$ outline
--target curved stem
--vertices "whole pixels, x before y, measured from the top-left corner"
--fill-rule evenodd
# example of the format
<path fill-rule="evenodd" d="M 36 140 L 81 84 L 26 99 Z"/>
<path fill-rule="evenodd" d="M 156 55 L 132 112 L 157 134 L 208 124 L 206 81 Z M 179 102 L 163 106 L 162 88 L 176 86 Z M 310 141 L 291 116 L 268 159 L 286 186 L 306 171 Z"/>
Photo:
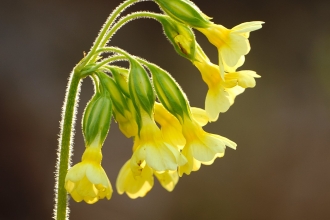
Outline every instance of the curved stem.
<path fill-rule="evenodd" d="M 102 42 L 100 46 L 100 48 L 104 47 L 106 44 L 116 32 L 117 31 L 125 24 L 132 20 L 139 18 L 151 18 L 157 20 L 157 17 L 162 16 L 161 14 L 149 12 L 134 12 L 120 19 L 109 31 Z"/>
<path fill-rule="evenodd" d="M 59 140 L 57 164 L 56 169 L 55 201 L 54 214 L 54 219 L 59 220 L 64 220 L 68 218 L 68 200 L 67 193 L 65 187 L 65 178 L 69 167 L 71 152 L 72 145 L 73 141 L 74 129 L 76 110 L 80 88 L 80 73 L 74 70 L 71 74 L 66 93 L 65 100 L 63 107 L 61 125 L 61 131 Z"/>
<path fill-rule="evenodd" d="M 98 48 L 101 42 L 104 42 L 104 37 L 110 27 L 114 21 L 119 15 L 121 13 L 127 8 L 134 3 L 140 1 L 138 0 L 127 0 L 117 7 L 113 12 L 108 18 L 101 31 L 94 43 L 94 44 L 91 49 L 87 56 L 85 58 L 85 62 L 88 63 L 89 61 L 94 55 L 95 50 Z"/>
<path fill-rule="evenodd" d="M 99 69 L 101 67 L 107 64 L 112 62 L 119 61 L 123 60 L 125 57 L 126 56 L 118 55 L 120 56 L 115 56 L 105 59 L 101 62 L 96 65 L 95 68 L 95 69 Z"/>

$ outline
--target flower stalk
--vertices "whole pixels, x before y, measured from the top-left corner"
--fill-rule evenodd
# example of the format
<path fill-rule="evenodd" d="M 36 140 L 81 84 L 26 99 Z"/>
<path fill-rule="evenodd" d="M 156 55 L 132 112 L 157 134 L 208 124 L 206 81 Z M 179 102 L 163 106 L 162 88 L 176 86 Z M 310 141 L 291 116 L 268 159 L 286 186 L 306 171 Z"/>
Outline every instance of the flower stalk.
<path fill-rule="evenodd" d="M 73 71 L 71 74 L 67 89 L 65 100 L 63 107 L 61 126 L 61 131 L 59 141 L 57 165 L 56 173 L 55 198 L 54 219 L 59 220 L 64 220 L 68 218 L 68 198 L 67 193 L 64 187 L 65 183 L 65 179 L 70 162 L 70 158 L 72 153 L 72 147 L 74 135 L 75 116 L 77 111 L 78 98 L 80 89 L 80 81 L 81 79 L 79 74 L 77 71 Z"/>

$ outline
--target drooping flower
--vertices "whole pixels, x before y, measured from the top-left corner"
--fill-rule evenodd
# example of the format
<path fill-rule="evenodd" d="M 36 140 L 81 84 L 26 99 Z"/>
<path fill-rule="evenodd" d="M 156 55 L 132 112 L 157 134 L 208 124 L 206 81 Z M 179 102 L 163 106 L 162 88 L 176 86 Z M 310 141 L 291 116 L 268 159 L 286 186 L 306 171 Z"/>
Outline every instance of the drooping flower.
<path fill-rule="evenodd" d="M 131 159 L 131 168 L 134 175 L 137 176 L 141 174 L 143 167 L 144 162 L 151 168 L 156 171 L 176 170 L 178 166 L 182 165 L 186 163 L 186 159 L 181 153 L 176 146 L 173 145 L 164 141 L 162 134 L 160 130 L 153 119 L 145 112 L 141 109 L 141 119 L 142 123 L 140 132 L 139 136 L 135 136 L 135 144 L 134 151 L 133 155 Z"/>
<path fill-rule="evenodd" d="M 138 176 L 134 176 L 131 169 L 130 164 L 130 160 L 128 160 L 121 169 L 118 175 L 116 183 L 116 187 L 119 194 L 121 194 L 126 193 L 130 198 L 134 199 L 139 197 L 143 197 L 152 189 L 154 182 L 153 173 L 152 169 L 148 166 L 144 166 L 142 169 L 141 174 Z"/>
<path fill-rule="evenodd" d="M 179 178 L 177 170 L 172 171 L 168 170 L 169 171 L 161 172 L 154 171 L 154 175 L 155 175 L 161 184 L 163 188 L 170 192 L 173 191 L 173 190 L 178 182 Z"/>
<path fill-rule="evenodd" d="M 186 144 L 182 151 L 183 155 L 187 158 L 188 162 L 184 165 L 179 167 L 179 176 L 182 176 L 184 172 L 188 175 L 193 171 L 199 170 L 201 164 L 209 165 L 212 164 L 215 158 L 224 156 L 226 146 L 236 150 L 236 144 L 232 141 L 226 138 L 219 135 L 212 134 L 205 132 L 202 128 L 197 122 L 186 117 L 182 126 L 183 130 L 183 134 L 186 140 Z"/>
<path fill-rule="evenodd" d="M 130 160 L 128 160 L 121 169 L 117 178 L 116 187 L 119 194 L 126 193 L 130 198 L 135 199 L 139 197 L 144 197 L 152 188 L 154 184 L 154 175 L 158 179 L 161 184 L 166 190 L 171 192 L 177 184 L 179 177 L 177 171 L 170 171 L 160 172 L 154 171 L 147 165 L 145 163 L 143 169 L 142 167 L 141 175 L 135 177 L 130 167 Z"/>
<path fill-rule="evenodd" d="M 254 21 L 250 22 L 246 22 L 236 26 L 231 29 L 228 29 L 221 25 L 211 23 L 207 28 L 195 28 L 204 34 L 213 45 L 217 47 L 218 51 L 218 54 L 220 73 L 223 79 L 224 77 L 224 65 L 227 65 L 231 67 L 235 66 L 238 62 L 242 56 L 248 54 L 251 48 L 248 40 L 250 32 L 257 30 L 261 28 L 264 22 L 258 21 Z"/>
<path fill-rule="evenodd" d="M 108 200 L 111 198 L 113 190 L 109 180 L 104 170 L 101 165 L 102 155 L 101 148 L 93 147 L 87 147 L 82 157 L 82 161 L 71 168 L 68 172 L 66 176 L 65 183 L 65 188 L 67 192 L 71 194 L 72 198 L 77 202 L 81 202 L 83 199 L 87 204 L 92 204 L 96 202 L 100 199 L 108 198 Z"/>
<path fill-rule="evenodd" d="M 234 102 L 235 97 L 243 92 L 245 88 L 251 88 L 255 86 L 255 78 L 261 77 L 253 71 L 246 70 L 240 71 L 235 70 L 244 64 L 245 56 L 241 56 L 239 60 L 235 66 L 231 67 L 227 65 L 224 65 L 224 72 L 225 70 L 224 78 L 221 77 L 219 67 L 218 65 L 213 64 L 205 54 L 199 45 L 197 45 L 196 56 L 196 61 L 193 61 L 193 63 L 199 70 L 205 83 L 208 85 L 208 90 L 205 102 L 205 109 L 208 115 L 210 121 L 216 121 L 220 113 L 226 112 L 229 108 Z"/>

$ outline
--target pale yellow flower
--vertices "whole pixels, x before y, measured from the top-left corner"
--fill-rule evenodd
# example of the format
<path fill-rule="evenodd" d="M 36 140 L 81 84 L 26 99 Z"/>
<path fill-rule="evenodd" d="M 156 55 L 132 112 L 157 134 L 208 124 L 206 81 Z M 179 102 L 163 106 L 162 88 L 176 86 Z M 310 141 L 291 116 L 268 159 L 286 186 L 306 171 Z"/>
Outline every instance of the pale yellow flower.
<path fill-rule="evenodd" d="M 108 200 L 111 198 L 113 190 L 109 180 L 105 172 L 101 166 L 101 161 L 102 157 L 101 148 L 87 147 L 84 153 L 82 158 L 82 162 L 78 163 L 69 170 L 66 176 L 65 183 L 65 189 L 70 193 L 72 197 L 76 202 L 81 202 L 83 199 L 87 204 L 92 204 L 96 202 L 100 199 L 107 198 Z"/>
<path fill-rule="evenodd" d="M 179 177 L 177 171 L 173 171 L 157 172 L 152 170 L 149 166 L 145 165 L 142 169 L 141 175 L 138 176 L 134 176 L 131 170 L 130 165 L 130 160 L 128 160 L 121 169 L 117 178 L 116 187 L 119 194 L 126 193 L 131 199 L 135 199 L 139 197 L 144 197 L 152 188 L 154 184 L 154 174 L 163 187 L 167 190 L 171 192 L 177 184 Z"/>
<path fill-rule="evenodd" d="M 176 146 L 173 146 L 172 144 L 164 142 L 162 134 L 160 130 L 153 119 L 145 112 L 141 111 L 142 112 L 141 116 L 142 126 L 139 135 L 135 139 L 135 150 L 132 156 L 131 161 L 131 167 L 132 171 L 135 176 L 140 175 L 142 171 L 144 162 L 151 168 L 156 171 L 176 170 L 178 166 L 182 165 L 186 163 L 186 159 L 181 153 Z"/>
<path fill-rule="evenodd" d="M 161 184 L 163 188 L 170 192 L 173 191 L 173 190 L 178 182 L 179 178 L 177 170 L 172 171 L 168 170 L 169 171 L 161 172 L 156 172 L 155 170 L 154 174 L 157 178 Z"/>
<path fill-rule="evenodd" d="M 218 50 L 220 73 L 223 79 L 224 76 L 224 65 L 227 65 L 231 67 L 235 66 L 241 57 L 247 54 L 251 50 L 250 46 L 248 38 L 249 38 L 249 32 L 257 30 L 261 28 L 264 22 L 258 21 L 251 22 L 246 22 L 236 26 L 232 29 L 228 29 L 221 25 L 214 24 L 210 24 L 207 28 L 196 28 L 205 35 L 212 44 L 217 47 Z"/>
<path fill-rule="evenodd" d="M 188 175 L 193 171 L 199 170 L 201 164 L 209 165 L 212 164 L 215 158 L 224 156 L 226 146 L 236 150 L 236 144 L 232 141 L 226 138 L 219 135 L 212 134 L 205 132 L 199 124 L 193 120 L 192 120 L 187 117 L 184 120 L 184 124 L 182 125 L 184 137 L 186 138 L 186 145 L 182 151 L 183 155 L 187 158 L 188 162 L 184 165 L 179 167 L 179 175 L 182 176 L 184 172 Z"/>
<path fill-rule="evenodd" d="M 154 183 L 153 172 L 151 168 L 145 165 L 142 169 L 141 175 L 137 176 L 134 176 L 131 170 L 130 165 L 130 160 L 128 160 L 121 169 L 117 178 L 116 185 L 117 190 L 119 194 L 121 194 L 126 193 L 130 198 L 134 199 L 140 197 L 144 197 L 152 188 Z"/>
<path fill-rule="evenodd" d="M 205 101 L 205 109 L 209 118 L 209 121 L 215 121 L 218 119 L 219 113 L 225 113 L 233 103 L 236 96 L 244 92 L 244 88 L 253 88 L 256 83 L 254 78 L 261 77 L 253 71 L 248 70 L 238 71 L 235 70 L 244 64 L 245 56 L 241 56 L 235 66 L 231 67 L 227 65 L 223 66 L 225 73 L 223 79 L 220 74 L 219 66 L 212 63 L 202 50 L 198 44 L 197 46 L 196 55 L 196 59 L 193 63 L 199 70 L 205 83 L 208 85 L 208 90 L 207 95 Z"/>

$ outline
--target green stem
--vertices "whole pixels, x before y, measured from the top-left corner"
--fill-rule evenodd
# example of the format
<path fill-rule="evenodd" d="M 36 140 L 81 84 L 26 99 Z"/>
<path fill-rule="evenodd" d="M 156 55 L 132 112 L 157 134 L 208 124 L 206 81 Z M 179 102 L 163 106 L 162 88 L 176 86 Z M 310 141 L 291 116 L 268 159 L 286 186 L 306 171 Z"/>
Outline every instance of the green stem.
<path fill-rule="evenodd" d="M 121 55 L 118 55 L 114 56 L 107 58 L 103 60 L 101 61 L 103 62 L 97 63 L 98 64 L 94 67 L 98 69 L 99 68 L 105 65 L 106 64 L 111 63 L 117 61 L 119 61 L 125 58 L 126 57 Z"/>
<path fill-rule="evenodd" d="M 91 49 L 87 56 L 85 58 L 85 62 L 88 63 L 91 58 L 95 55 L 94 53 L 99 46 L 101 42 L 107 41 L 108 40 L 104 40 L 104 37 L 110 27 L 114 21 L 119 15 L 121 13 L 127 8 L 134 3 L 140 1 L 138 0 L 127 0 L 118 6 L 108 18 L 101 31 L 94 43 L 94 44 Z"/>
<path fill-rule="evenodd" d="M 149 12 L 134 12 L 120 19 L 109 31 L 100 45 L 100 48 L 104 47 L 108 41 L 122 26 L 130 21 L 135 19 L 138 18 L 151 18 L 157 20 L 157 17 L 162 16 L 161 14 Z"/>
<path fill-rule="evenodd" d="M 65 179 L 69 166 L 71 153 L 71 149 L 73 141 L 73 136 L 76 110 L 78 98 L 80 87 L 80 73 L 74 70 L 71 74 L 66 93 L 65 100 L 63 108 L 61 126 L 61 130 L 59 142 L 56 174 L 55 197 L 54 219 L 59 220 L 64 220 L 68 218 L 68 198 L 66 190 L 64 187 L 65 185 Z"/>

